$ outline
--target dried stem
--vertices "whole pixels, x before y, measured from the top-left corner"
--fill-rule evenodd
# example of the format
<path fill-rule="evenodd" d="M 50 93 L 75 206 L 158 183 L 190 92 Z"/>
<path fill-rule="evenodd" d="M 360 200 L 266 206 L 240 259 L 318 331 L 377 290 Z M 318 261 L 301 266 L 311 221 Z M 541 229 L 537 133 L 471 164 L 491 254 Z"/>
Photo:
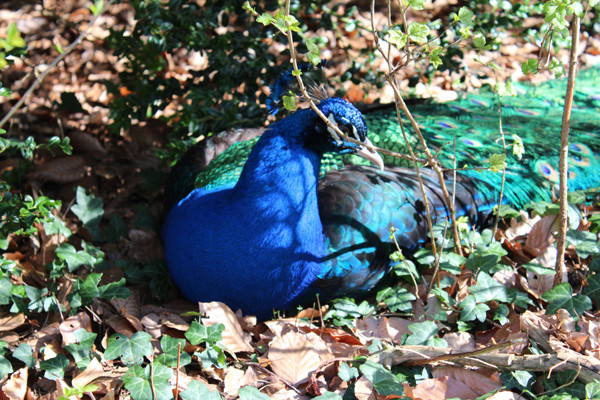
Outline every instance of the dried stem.
<path fill-rule="evenodd" d="M 577 50 L 579 42 L 580 18 L 574 13 L 571 23 L 571 29 L 572 41 L 569 62 L 568 81 L 563 112 L 559 166 L 560 185 L 559 194 L 560 205 L 559 212 L 559 228 L 557 240 L 557 246 L 556 275 L 555 280 L 560 280 L 562 276 L 562 271 L 565 267 L 564 264 L 565 242 L 568 219 L 567 215 L 568 207 L 568 201 L 567 197 L 568 187 L 568 150 L 569 128 L 574 91 L 577 61 Z"/>

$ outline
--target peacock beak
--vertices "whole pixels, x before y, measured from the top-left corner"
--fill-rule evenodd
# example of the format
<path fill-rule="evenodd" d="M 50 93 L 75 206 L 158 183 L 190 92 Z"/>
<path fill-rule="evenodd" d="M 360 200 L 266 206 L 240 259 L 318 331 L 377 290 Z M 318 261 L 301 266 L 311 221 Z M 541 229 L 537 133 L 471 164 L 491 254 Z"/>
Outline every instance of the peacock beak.
<path fill-rule="evenodd" d="M 384 164 L 383 160 L 379 154 L 374 150 L 369 150 L 369 147 L 373 147 L 372 143 L 367 137 L 364 141 L 364 145 L 359 148 L 355 153 L 357 155 L 371 162 L 380 168 L 381 171 L 384 171 Z"/>

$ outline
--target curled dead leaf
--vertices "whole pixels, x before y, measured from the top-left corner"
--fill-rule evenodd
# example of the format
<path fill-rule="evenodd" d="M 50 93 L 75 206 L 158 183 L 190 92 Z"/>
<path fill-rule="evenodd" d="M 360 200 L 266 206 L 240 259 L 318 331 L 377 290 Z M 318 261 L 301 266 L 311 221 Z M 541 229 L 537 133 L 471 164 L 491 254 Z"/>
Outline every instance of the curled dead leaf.
<path fill-rule="evenodd" d="M 282 378 L 295 385 L 301 382 L 308 380 L 310 374 L 316 370 L 323 362 L 334 358 L 328 348 L 326 343 L 316 334 L 312 332 L 306 334 L 290 331 L 282 336 L 274 339 L 271 343 L 268 354 L 268 358 L 271 362 L 271 367 L 276 374 Z"/>
<path fill-rule="evenodd" d="M 3 394 L 7 398 L 11 400 L 23 400 L 27 392 L 28 367 L 24 367 L 14 372 L 10 377 L 4 384 L 0 389 L 1 394 Z"/>
<path fill-rule="evenodd" d="M 68 318 L 62 322 L 59 326 L 59 330 L 62 337 L 62 342 L 63 346 L 75 343 L 79 343 L 75 336 L 75 332 L 80 329 L 84 329 L 89 332 L 92 332 L 91 319 L 85 312 L 81 312 L 77 314 Z"/>
<path fill-rule="evenodd" d="M 33 179 L 40 180 L 44 182 L 51 182 L 64 184 L 76 182 L 86 176 L 87 172 L 85 159 L 81 156 L 68 156 L 49 160 L 36 166 L 30 176 Z"/>
<path fill-rule="evenodd" d="M 254 350 L 250 344 L 250 335 L 242 330 L 241 326 L 236 316 L 228 306 L 220 302 L 212 302 L 208 303 L 199 303 L 199 308 L 201 313 L 208 317 L 201 320 L 204 325 L 211 325 L 221 323 L 225 325 L 225 330 L 222 334 L 222 338 L 221 342 L 229 351 L 236 352 L 250 352 Z"/>

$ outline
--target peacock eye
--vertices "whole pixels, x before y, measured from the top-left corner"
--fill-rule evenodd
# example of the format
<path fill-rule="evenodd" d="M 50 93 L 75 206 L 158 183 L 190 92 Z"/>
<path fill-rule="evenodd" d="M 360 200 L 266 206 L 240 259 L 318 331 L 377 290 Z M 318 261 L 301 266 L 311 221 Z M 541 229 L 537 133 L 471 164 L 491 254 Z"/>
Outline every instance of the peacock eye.
<path fill-rule="evenodd" d="M 350 131 L 349 127 L 346 125 L 338 125 L 338 126 L 342 133 L 346 134 L 347 136 Z"/>

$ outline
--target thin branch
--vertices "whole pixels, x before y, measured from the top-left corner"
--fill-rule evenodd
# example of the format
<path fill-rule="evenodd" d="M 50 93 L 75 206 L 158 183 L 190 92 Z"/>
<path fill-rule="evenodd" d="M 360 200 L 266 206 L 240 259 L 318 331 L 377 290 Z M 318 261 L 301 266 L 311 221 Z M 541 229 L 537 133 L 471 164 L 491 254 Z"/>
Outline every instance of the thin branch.
<path fill-rule="evenodd" d="M 88 25 L 88 27 L 49 65 L 36 79 L 30 87 L 25 93 L 9 111 L 0 122 L 0 128 L 13 116 L 45 78 L 52 69 L 61 61 L 83 40 L 97 20 L 108 8 L 115 0 L 109 0 L 103 9 L 94 16 Z"/>
<path fill-rule="evenodd" d="M 564 266 L 565 242 L 568 219 L 567 213 L 568 209 L 568 200 L 567 196 L 568 188 L 568 145 L 570 120 L 573 100 L 577 61 L 577 50 L 579 43 L 580 19 L 576 14 L 573 14 L 571 29 L 572 40 L 569 63 L 568 81 L 562 120 L 561 139 L 559 166 L 560 185 L 559 196 L 560 203 L 559 214 L 559 228 L 557 240 L 557 249 L 558 253 L 555 267 L 556 271 L 556 276 L 555 281 L 561 279 Z"/>

